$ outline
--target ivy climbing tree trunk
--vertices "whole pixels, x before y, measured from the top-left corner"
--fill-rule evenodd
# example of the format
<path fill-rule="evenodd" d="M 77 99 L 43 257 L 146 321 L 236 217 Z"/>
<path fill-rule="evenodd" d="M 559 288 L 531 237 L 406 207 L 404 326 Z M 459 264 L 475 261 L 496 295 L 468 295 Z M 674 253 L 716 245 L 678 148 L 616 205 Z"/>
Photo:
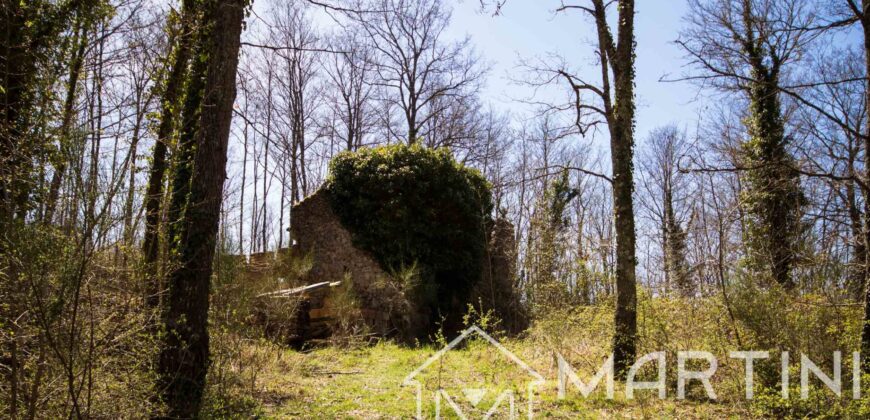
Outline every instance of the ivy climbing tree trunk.
<path fill-rule="evenodd" d="M 76 27 L 74 39 L 74 48 L 70 63 L 69 79 L 67 83 L 67 92 L 63 107 L 63 112 L 60 131 L 60 148 L 61 152 L 51 180 L 43 221 L 48 224 L 52 222 L 59 197 L 60 188 L 66 169 L 68 157 L 64 151 L 68 148 L 67 145 L 71 140 L 70 136 L 78 83 L 84 60 L 85 50 L 88 45 L 89 21 L 84 18 L 79 18 Z"/>
<path fill-rule="evenodd" d="M 236 91 L 235 79 L 246 0 L 210 0 L 203 3 L 203 22 L 199 29 L 184 102 L 176 165 L 172 175 L 173 180 L 170 207 L 170 237 L 173 242 L 173 266 L 168 277 L 168 291 L 165 302 L 164 320 L 166 329 L 158 363 L 159 386 L 170 418 L 196 418 L 200 410 L 210 358 L 208 327 L 209 293 L 226 169 L 228 140 Z"/>
<path fill-rule="evenodd" d="M 747 247 L 751 250 L 757 265 L 768 268 L 771 278 L 784 287 L 793 289 L 794 283 L 791 274 L 795 258 L 795 243 L 800 233 L 800 215 L 803 197 L 798 176 L 793 169 L 792 159 L 787 150 L 787 141 L 778 93 L 779 61 L 773 58 L 772 64 L 767 64 L 761 51 L 764 45 L 749 28 L 743 45 L 750 62 L 752 79 L 748 82 L 749 114 L 746 123 L 750 139 L 742 144 L 742 151 L 750 169 L 746 172 L 747 188 L 741 200 L 751 215 Z M 753 29 L 755 19 L 747 1 L 744 11 L 745 26 Z"/>
<path fill-rule="evenodd" d="M 181 97 L 190 55 L 193 31 L 195 27 L 197 11 L 194 0 L 184 0 L 182 6 L 179 31 L 176 36 L 165 84 L 162 98 L 160 122 L 157 132 L 157 140 L 154 146 L 145 199 L 145 229 L 143 241 L 143 266 L 146 285 L 146 303 L 154 309 L 159 305 L 159 295 L 162 288 L 158 272 L 159 240 L 159 231 L 163 193 L 163 187 L 167 162 L 168 145 L 175 130 L 175 121 L 178 111 L 178 104 Z"/>
<path fill-rule="evenodd" d="M 664 235 L 663 239 L 664 265 L 666 279 L 666 285 L 676 288 L 680 295 L 684 297 L 690 297 L 694 295 L 694 289 L 690 280 L 685 256 L 686 252 L 686 234 L 676 217 L 673 200 L 673 186 L 669 184 L 666 188 L 663 201 L 664 213 Z"/>
<path fill-rule="evenodd" d="M 738 163 L 742 175 L 738 180 L 743 187 L 740 196 L 741 227 L 745 226 L 744 239 L 749 266 L 772 283 L 791 290 L 795 285 L 792 273 L 797 257 L 798 244 L 803 233 L 802 214 L 805 202 L 796 165 L 790 151 L 790 137 L 785 134 L 785 119 L 779 95 L 783 88 L 780 78 L 784 70 L 798 63 L 812 34 L 807 28 L 815 25 L 812 14 L 807 12 L 801 0 L 783 0 L 776 2 L 749 0 L 689 0 L 688 28 L 683 30 L 677 42 L 687 53 L 699 73 L 689 78 L 711 82 L 710 86 L 727 93 L 741 92 L 748 103 L 747 116 L 743 120 L 748 138 L 741 143 Z"/>
<path fill-rule="evenodd" d="M 606 22 L 605 6 L 602 0 L 594 0 L 599 37 L 612 70 L 614 83 L 614 102 L 608 119 L 613 177 L 612 189 L 616 235 L 616 288 L 615 329 L 613 343 L 614 367 L 618 377 L 624 378 L 634 361 L 636 351 L 637 311 L 636 286 L 636 238 L 633 199 L 634 182 L 633 176 L 634 122 L 635 113 L 634 92 L 635 61 L 633 25 L 635 12 L 633 0 L 623 0 L 618 3 L 618 27 L 617 42 L 614 46 Z"/>

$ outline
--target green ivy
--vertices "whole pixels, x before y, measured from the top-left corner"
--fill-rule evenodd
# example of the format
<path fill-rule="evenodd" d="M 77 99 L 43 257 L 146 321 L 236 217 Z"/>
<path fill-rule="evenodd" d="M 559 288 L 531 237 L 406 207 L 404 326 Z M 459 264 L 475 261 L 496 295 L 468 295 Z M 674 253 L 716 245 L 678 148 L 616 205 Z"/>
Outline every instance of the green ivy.
<path fill-rule="evenodd" d="M 418 265 L 420 276 L 417 298 L 437 316 L 449 317 L 462 311 L 472 287 L 479 279 L 485 250 L 486 232 L 493 206 L 489 184 L 478 171 L 465 167 L 456 162 L 447 149 L 429 149 L 418 146 L 392 145 L 340 153 L 330 162 L 330 173 L 326 187 L 334 210 L 353 236 L 356 245 L 372 253 L 386 271 L 395 272 L 414 264 Z"/>

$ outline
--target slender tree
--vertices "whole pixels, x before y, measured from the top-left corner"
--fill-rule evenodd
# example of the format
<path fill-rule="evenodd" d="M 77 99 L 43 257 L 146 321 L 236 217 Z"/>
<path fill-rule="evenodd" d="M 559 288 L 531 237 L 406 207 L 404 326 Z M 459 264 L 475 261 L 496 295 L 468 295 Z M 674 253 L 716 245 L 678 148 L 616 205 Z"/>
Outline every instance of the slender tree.
<path fill-rule="evenodd" d="M 592 83 L 572 72 L 562 59 L 555 63 L 543 61 L 539 64 L 524 62 L 524 66 L 532 75 L 528 83 L 534 86 L 562 83 L 567 84 L 572 94 L 570 102 L 563 104 L 547 104 L 542 112 L 561 112 L 568 110 L 574 112 L 573 123 L 575 129 L 582 135 L 603 124 L 608 127 L 612 177 L 595 174 L 611 183 L 616 243 L 615 284 L 616 298 L 614 338 L 613 342 L 614 368 L 619 377 L 624 378 L 634 361 L 636 350 L 637 323 L 636 274 L 636 237 L 634 213 L 634 168 L 633 164 L 635 111 L 635 45 L 634 30 L 635 4 L 633 0 L 606 1 L 602 0 L 590 0 L 577 3 L 561 2 L 556 13 L 579 11 L 593 20 L 596 37 L 596 52 L 599 60 L 600 82 Z M 608 9 L 615 5 L 617 9 L 615 37 L 608 18 Z M 505 2 L 497 2 L 497 8 L 503 7 Z"/>
<path fill-rule="evenodd" d="M 391 138 L 401 139 L 411 145 L 429 134 L 422 129 L 428 121 L 441 113 L 451 101 L 438 99 L 463 97 L 478 90 L 479 82 L 485 71 L 480 65 L 478 56 L 474 54 L 468 38 L 452 43 L 444 41 L 444 32 L 450 20 L 450 12 L 442 0 L 374 0 L 358 8 L 365 11 L 352 14 L 369 37 L 370 47 L 376 52 L 372 57 L 376 76 L 376 84 L 384 89 L 384 100 L 389 109 L 400 109 L 404 123 L 404 135 L 388 124 L 387 128 Z"/>
<path fill-rule="evenodd" d="M 690 282 L 688 266 L 686 258 L 687 235 L 681 220 L 684 215 L 677 206 L 684 207 L 687 193 L 688 182 L 685 176 L 678 171 L 679 160 L 686 151 L 685 135 L 675 126 L 671 125 L 654 129 L 650 134 L 639 162 L 643 188 L 648 195 L 646 200 L 641 201 L 656 222 L 661 235 L 664 284 L 666 290 L 674 289 L 684 296 L 691 296 L 694 292 L 694 286 Z"/>
<path fill-rule="evenodd" d="M 162 212 L 161 208 L 167 163 L 168 146 L 172 139 L 176 126 L 176 119 L 179 111 L 178 105 L 182 96 L 191 53 L 193 33 L 198 24 L 197 0 L 183 0 L 179 18 L 180 23 L 173 41 L 170 60 L 167 60 L 167 68 L 161 100 L 160 122 L 157 131 L 157 138 L 154 146 L 145 198 L 145 230 L 143 242 L 143 257 L 144 275 L 147 288 L 146 300 L 153 309 L 158 306 L 162 287 L 159 275 L 159 241 L 160 221 Z"/>
<path fill-rule="evenodd" d="M 590 0 L 586 5 L 562 4 L 556 11 L 563 12 L 578 10 L 591 17 L 595 25 L 601 79 L 599 84 L 592 84 L 562 69 L 555 69 L 557 77 L 566 81 L 575 95 L 572 105 L 576 113 L 576 126 L 581 133 L 603 120 L 609 130 L 612 179 L 612 199 L 616 241 L 615 288 L 616 293 L 615 326 L 613 342 L 614 368 L 619 378 L 624 378 L 634 361 L 636 350 L 637 320 L 636 275 L 636 237 L 634 213 L 634 169 L 633 165 L 635 110 L 635 45 L 634 30 L 635 4 L 633 0 L 621 0 L 615 3 L 601 0 Z M 617 8 L 615 37 L 608 20 L 608 8 L 615 4 Z M 589 93 L 593 96 L 593 101 L 585 102 Z M 588 123 L 589 116 L 595 119 Z"/>
<path fill-rule="evenodd" d="M 227 151 L 233 105 L 236 94 L 236 74 L 246 0 L 208 0 L 203 3 L 203 23 L 199 28 L 193 56 L 194 60 L 187 82 L 182 118 L 183 125 L 179 139 L 177 164 L 172 175 L 172 187 L 170 207 L 170 236 L 173 240 L 174 265 L 168 277 L 168 290 L 164 312 L 165 332 L 158 364 L 159 385 L 170 418 L 196 418 L 200 410 L 210 358 L 208 324 L 210 281 L 226 173 Z"/>

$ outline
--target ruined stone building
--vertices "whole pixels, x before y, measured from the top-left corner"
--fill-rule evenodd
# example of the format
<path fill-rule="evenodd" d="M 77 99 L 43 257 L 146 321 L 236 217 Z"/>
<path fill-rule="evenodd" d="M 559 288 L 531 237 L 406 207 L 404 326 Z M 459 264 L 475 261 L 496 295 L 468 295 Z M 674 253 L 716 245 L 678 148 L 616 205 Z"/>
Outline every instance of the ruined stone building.
<path fill-rule="evenodd" d="M 326 191 L 320 190 L 292 207 L 291 213 L 291 248 L 281 252 L 306 260 L 306 269 L 293 288 L 270 293 L 269 297 L 286 297 L 300 300 L 299 337 L 303 341 L 315 338 L 324 338 L 349 322 L 373 336 L 399 337 L 410 338 L 425 329 L 431 321 L 413 307 L 391 274 L 385 271 L 369 253 L 354 246 L 351 233 L 344 227 L 332 209 Z M 505 220 L 499 219 L 493 223 L 481 280 L 472 293 L 475 306 L 480 302 L 497 313 L 506 329 L 514 331 L 524 330 L 526 323 L 514 286 L 516 249 L 513 226 Z M 251 256 L 251 263 L 259 259 Z"/>
<path fill-rule="evenodd" d="M 390 314 L 380 305 L 375 286 L 387 281 L 390 277 L 368 253 L 353 246 L 351 233 L 343 226 L 333 211 L 325 190 L 320 190 L 294 206 L 291 211 L 291 238 L 293 242 L 291 254 L 310 259 L 310 267 L 301 280 L 305 285 L 342 282 L 343 289 L 349 291 L 358 307 L 362 321 L 374 334 L 387 335 L 393 330 L 390 320 Z M 323 308 L 312 308 L 312 318 L 331 318 L 339 308 L 330 308 L 328 297 Z"/>

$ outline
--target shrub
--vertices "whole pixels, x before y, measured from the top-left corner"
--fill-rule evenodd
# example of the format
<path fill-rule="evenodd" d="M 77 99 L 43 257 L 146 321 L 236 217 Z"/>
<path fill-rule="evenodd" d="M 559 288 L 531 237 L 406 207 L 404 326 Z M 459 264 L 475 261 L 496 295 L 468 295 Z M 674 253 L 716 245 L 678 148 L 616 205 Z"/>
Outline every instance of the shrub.
<path fill-rule="evenodd" d="M 823 385 L 813 384 L 809 386 L 807 399 L 801 399 L 799 384 L 792 383 L 789 388 L 789 398 L 782 398 L 779 386 L 773 387 L 761 387 L 751 405 L 751 409 L 756 416 L 762 418 L 801 419 L 811 418 L 816 419 L 863 419 L 870 418 L 870 401 L 867 397 L 870 387 L 868 383 L 870 375 L 864 375 L 861 380 L 862 388 L 860 399 L 851 399 L 851 375 L 844 374 L 843 397 L 838 397 Z M 799 370 L 793 365 L 791 374 L 793 378 L 799 375 Z"/>
<path fill-rule="evenodd" d="M 473 285 L 479 280 L 485 251 L 487 225 L 491 222 L 492 201 L 489 185 L 478 172 L 458 164 L 447 149 L 428 149 L 418 146 L 393 145 L 341 153 L 332 160 L 326 188 L 333 208 L 344 225 L 351 232 L 356 246 L 370 252 L 389 273 L 417 264 L 420 271 L 420 283 L 416 295 L 420 303 L 436 314 L 447 316 L 461 313 Z"/>

